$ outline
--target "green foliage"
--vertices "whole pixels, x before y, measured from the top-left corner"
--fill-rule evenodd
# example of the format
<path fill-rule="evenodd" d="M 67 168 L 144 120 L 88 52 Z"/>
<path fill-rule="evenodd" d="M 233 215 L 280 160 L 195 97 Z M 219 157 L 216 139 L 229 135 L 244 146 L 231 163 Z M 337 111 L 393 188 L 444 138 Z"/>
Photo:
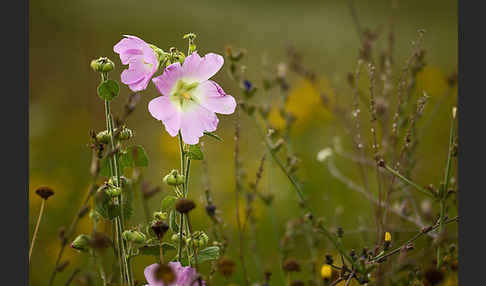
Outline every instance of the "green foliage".
<path fill-rule="evenodd" d="M 134 256 L 138 256 L 142 255 L 149 256 L 154 256 L 158 257 L 160 254 L 160 245 L 158 244 L 154 244 L 150 245 L 146 245 L 139 248 L 138 247 L 138 251 L 137 255 L 132 255 Z M 162 248 L 164 252 L 174 250 L 177 248 L 175 246 L 169 243 L 163 242 L 162 244 Z"/>
<path fill-rule="evenodd" d="M 101 83 L 98 87 L 97 91 L 100 98 L 107 101 L 110 101 L 117 96 L 118 96 L 119 92 L 119 86 L 117 82 L 113 80 L 106 80 Z"/>
<path fill-rule="evenodd" d="M 219 258 L 220 254 L 220 250 L 218 246 L 212 246 L 205 248 L 198 252 L 198 264 L 203 262 L 216 260 Z M 191 260 L 194 264 L 194 258 L 193 256 Z"/>
<path fill-rule="evenodd" d="M 125 150 L 120 150 L 118 158 L 119 162 L 120 172 L 123 173 L 124 169 L 128 167 L 144 167 L 148 166 L 148 157 L 143 147 L 138 145 L 127 147 L 129 148 Z M 101 160 L 100 165 L 100 173 L 102 176 L 109 177 L 110 175 L 109 159 L 110 158 L 106 157 Z"/>
<path fill-rule="evenodd" d="M 169 196 L 164 197 L 164 198 L 161 203 L 161 211 L 164 212 L 171 210 L 172 210 L 177 199 L 175 196 L 167 195 Z"/>
<path fill-rule="evenodd" d="M 186 152 L 187 157 L 192 160 L 203 160 L 204 156 L 202 151 L 199 145 L 198 144 L 196 145 L 189 145 L 189 147 L 187 151 Z"/>
<path fill-rule="evenodd" d="M 203 134 L 209 137 L 211 137 L 217 140 L 222 142 L 223 140 L 223 139 L 214 133 L 205 131 L 204 130 Z"/>

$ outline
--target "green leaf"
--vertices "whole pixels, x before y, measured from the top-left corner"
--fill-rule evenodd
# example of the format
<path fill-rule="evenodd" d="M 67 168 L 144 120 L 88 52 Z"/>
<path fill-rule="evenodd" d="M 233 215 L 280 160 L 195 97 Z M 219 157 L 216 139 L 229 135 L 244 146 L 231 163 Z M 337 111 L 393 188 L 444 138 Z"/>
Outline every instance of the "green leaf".
<path fill-rule="evenodd" d="M 172 209 L 177 199 L 175 196 L 167 195 L 169 196 L 164 197 L 164 198 L 161 203 L 161 211 L 164 212 L 169 211 L 167 210 Z"/>
<path fill-rule="evenodd" d="M 120 210 L 119 206 L 114 204 L 112 198 L 107 194 L 106 193 L 104 189 L 102 189 L 97 191 L 95 195 L 95 210 L 104 218 L 109 220 L 113 220 L 114 218 L 120 214 Z"/>
<path fill-rule="evenodd" d="M 125 220 L 128 220 L 132 216 L 134 212 L 133 205 L 133 196 L 134 198 L 133 192 L 134 194 L 133 186 L 133 182 L 130 180 L 128 180 L 122 189 L 123 199 L 123 213 Z"/>
<path fill-rule="evenodd" d="M 143 246 L 138 249 L 139 250 L 138 255 L 142 255 L 153 256 L 159 257 L 160 253 L 160 249 L 159 244 L 156 244 L 152 245 L 147 245 Z M 171 250 L 175 250 L 176 248 L 175 246 L 169 243 L 164 242 L 163 244 L 162 242 L 162 248 L 164 253 L 167 251 Z"/>
<path fill-rule="evenodd" d="M 186 155 L 187 155 L 189 159 L 194 160 L 202 160 L 204 157 L 202 150 L 201 150 L 199 145 L 198 144 L 196 145 L 189 145 L 189 149 L 186 151 Z"/>
<path fill-rule="evenodd" d="M 102 99 L 108 101 L 110 101 L 117 96 L 118 96 L 119 91 L 119 87 L 117 82 L 112 80 L 106 80 L 101 83 L 98 87 L 97 92 L 98 90 L 98 96 Z"/>
<path fill-rule="evenodd" d="M 171 210 L 169 214 L 169 226 L 172 231 L 172 232 L 177 233 L 179 232 L 179 227 L 177 223 L 177 216 L 175 210 Z"/>
<path fill-rule="evenodd" d="M 105 157 L 100 160 L 100 175 L 106 177 L 110 177 L 110 161 L 108 157 Z"/>
<path fill-rule="evenodd" d="M 118 161 L 120 169 L 120 173 L 123 174 L 125 168 L 144 167 L 148 166 L 148 157 L 143 147 L 139 145 L 134 146 L 127 147 L 129 148 L 125 150 L 120 150 L 118 156 Z M 100 174 L 106 177 L 110 177 L 110 160 L 107 156 L 100 161 Z"/>
<path fill-rule="evenodd" d="M 133 146 L 129 147 L 128 152 L 130 155 L 134 164 L 134 166 L 139 167 L 147 167 L 149 162 L 148 157 L 144 149 L 141 145 L 135 145 L 137 146 Z"/>
<path fill-rule="evenodd" d="M 223 140 L 222 138 L 215 134 L 211 132 L 204 131 L 203 134 L 209 137 L 211 137 L 217 140 L 222 142 Z"/>
<path fill-rule="evenodd" d="M 206 248 L 205 248 L 198 252 L 198 264 L 203 262 L 208 261 L 216 260 L 219 258 L 220 254 L 219 247 L 217 246 L 211 246 Z M 191 259 L 192 263 L 195 263 L 194 258 L 193 256 Z"/>

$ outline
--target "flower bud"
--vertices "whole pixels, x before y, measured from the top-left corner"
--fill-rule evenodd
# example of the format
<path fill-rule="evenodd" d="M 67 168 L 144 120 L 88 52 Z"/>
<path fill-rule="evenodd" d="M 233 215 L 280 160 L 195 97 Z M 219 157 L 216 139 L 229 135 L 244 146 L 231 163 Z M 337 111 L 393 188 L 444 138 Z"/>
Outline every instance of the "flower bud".
<path fill-rule="evenodd" d="M 142 244 L 145 242 L 146 238 L 146 236 L 142 233 L 138 231 L 132 230 L 125 230 L 122 235 L 123 239 L 129 242 L 137 243 L 138 244 Z"/>
<path fill-rule="evenodd" d="M 106 190 L 106 194 L 107 194 L 112 197 L 115 197 L 120 195 L 121 193 L 121 188 L 113 185 L 110 185 Z"/>
<path fill-rule="evenodd" d="M 178 199 L 175 205 L 175 209 L 179 212 L 185 214 L 189 213 L 189 212 L 197 206 L 195 204 L 192 200 L 183 198 L 182 199 Z"/>
<path fill-rule="evenodd" d="M 180 185 L 184 184 L 185 179 L 184 175 L 180 175 L 177 170 L 173 170 L 163 178 L 163 182 L 169 185 L 174 186 Z"/>
<path fill-rule="evenodd" d="M 86 252 L 89 250 L 91 242 L 91 237 L 85 234 L 80 234 L 82 235 L 77 236 L 73 242 L 72 241 L 71 246 L 72 248 L 82 252 Z"/>
<path fill-rule="evenodd" d="M 99 72 L 109 72 L 113 70 L 114 68 L 114 63 L 109 59 L 105 57 L 100 57 L 99 59 L 93 60 L 92 60 L 90 65 L 93 70 Z"/>
<path fill-rule="evenodd" d="M 118 136 L 118 139 L 123 140 L 127 140 L 133 137 L 133 131 L 130 129 L 124 126 L 123 126 Z"/>

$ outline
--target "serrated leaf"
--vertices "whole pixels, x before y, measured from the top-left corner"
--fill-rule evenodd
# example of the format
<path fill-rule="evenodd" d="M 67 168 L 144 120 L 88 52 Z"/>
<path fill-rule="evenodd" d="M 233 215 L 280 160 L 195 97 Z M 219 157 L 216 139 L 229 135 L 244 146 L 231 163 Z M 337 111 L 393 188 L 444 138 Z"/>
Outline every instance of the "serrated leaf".
<path fill-rule="evenodd" d="M 98 96 L 102 99 L 108 101 L 110 101 L 117 96 L 118 96 L 119 92 L 119 86 L 117 82 L 113 80 L 106 80 L 101 83 L 98 87 L 97 92 L 98 90 Z"/>
<path fill-rule="evenodd" d="M 218 246 L 210 246 L 199 251 L 198 254 L 198 264 L 203 262 L 208 261 L 216 260 L 218 259 L 220 255 L 219 248 Z M 194 257 L 192 257 L 191 260 L 194 264 Z"/>
<path fill-rule="evenodd" d="M 189 159 L 194 160 L 203 160 L 204 156 L 202 150 L 201 150 L 199 145 L 189 145 L 189 149 L 186 152 L 187 155 Z"/>
<path fill-rule="evenodd" d="M 161 210 L 162 212 L 166 212 L 167 211 L 173 207 L 177 199 L 175 196 L 174 196 L 169 195 L 165 197 L 164 198 L 161 203 Z"/>
<path fill-rule="evenodd" d="M 159 244 L 155 244 L 153 245 L 149 245 L 143 246 L 137 249 L 139 250 L 138 255 L 146 255 L 157 256 L 157 258 L 160 254 L 160 248 Z M 163 244 L 162 242 L 162 247 L 165 254 L 166 251 L 175 250 L 176 248 L 175 246 L 169 243 L 164 242 Z"/>
<path fill-rule="evenodd" d="M 203 134 L 209 137 L 211 137 L 217 140 L 222 142 L 223 140 L 222 138 L 215 134 L 211 132 L 204 131 Z"/>

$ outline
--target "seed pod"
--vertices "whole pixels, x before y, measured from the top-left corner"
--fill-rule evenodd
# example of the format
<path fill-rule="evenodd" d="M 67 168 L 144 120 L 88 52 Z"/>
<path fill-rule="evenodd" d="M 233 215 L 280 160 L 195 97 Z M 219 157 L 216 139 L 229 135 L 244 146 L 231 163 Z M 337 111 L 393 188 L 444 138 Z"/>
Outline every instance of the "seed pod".
<path fill-rule="evenodd" d="M 163 178 L 163 182 L 169 185 L 174 186 L 180 185 L 184 184 L 185 178 L 182 174 L 181 176 L 177 170 L 173 170 Z"/>

